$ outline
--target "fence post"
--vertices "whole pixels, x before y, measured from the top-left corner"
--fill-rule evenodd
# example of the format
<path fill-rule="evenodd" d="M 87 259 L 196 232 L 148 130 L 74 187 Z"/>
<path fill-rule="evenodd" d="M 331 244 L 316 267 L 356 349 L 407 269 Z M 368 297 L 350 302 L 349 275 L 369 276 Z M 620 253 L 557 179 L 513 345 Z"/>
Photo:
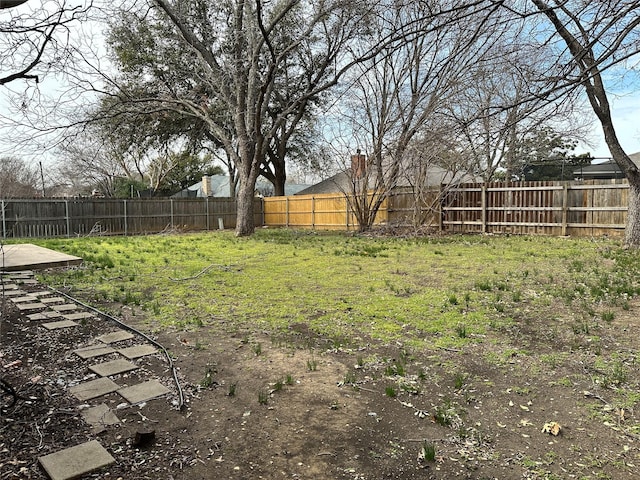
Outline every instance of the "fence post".
<path fill-rule="evenodd" d="M 67 237 L 70 238 L 71 236 L 70 223 L 69 208 L 69 204 L 68 200 L 65 200 L 65 215 L 66 223 Z"/>
<path fill-rule="evenodd" d="M 487 184 L 483 183 L 481 188 L 481 223 L 482 221 L 481 233 L 486 233 L 487 227 L 487 196 L 486 185 Z"/>
<path fill-rule="evenodd" d="M 208 195 L 205 199 L 206 203 L 205 202 L 206 208 L 205 207 L 206 214 L 206 230 L 209 231 L 210 229 L 210 217 L 209 202 L 209 198 Z"/>
<path fill-rule="evenodd" d="M 311 201 L 311 228 L 314 229 L 315 229 L 315 196 L 312 196 Z"/>
<path fill-rule="evenodd" d="M 563 186 L 562 207 L 562 227 L 561 232 L 562 236 L 566 236 L 568 227 L 567 223 L 568 217 L 568 184 L 565 182 Z"/>
<path fill-rule="evenodd" d="M 443 233 L 444 227 L 445 209 L 444 184 L 441 183 L 439 188 L 438 201 L 439 205 L 438 218 L 438 223 L 439 231 Z M 420 214 L 422 214 L 422 208 L 420 205 Z"/>
<path fill-rule="evenodd" d="M 285 197 L 285 225 L 288 229 L 289 226 L 289 196 Z"/>
<path fill-rule="evenodd" d="M 124 235 L 127 236 L 128 234 L 128 228 L 127 209 L 127 200 L 125 199 L 123 200 L 124 210 Z"/>
<path fill-rule="evenodd" d="M 174 227 L 174 208 L 173 199 L 170 199 L 170 225 L 173 230 Z"/>
<path fill-rule="evenodd" d="M 5 203 L 4 198 L 1 202 L 2 216 L 2 222 L 3 234 L 3 238 L 5 238 L 7 237 L 6 228 L 6 220 L 5 207 Z"/>
<path fill-rule="evenodd" d="M 345 213 L 346 225 L 346 229 L 348 232 L 350 227 L 349 220 L 349 203 L 347 194 L 345 192 L 344 196 L 345 200 Z"/>

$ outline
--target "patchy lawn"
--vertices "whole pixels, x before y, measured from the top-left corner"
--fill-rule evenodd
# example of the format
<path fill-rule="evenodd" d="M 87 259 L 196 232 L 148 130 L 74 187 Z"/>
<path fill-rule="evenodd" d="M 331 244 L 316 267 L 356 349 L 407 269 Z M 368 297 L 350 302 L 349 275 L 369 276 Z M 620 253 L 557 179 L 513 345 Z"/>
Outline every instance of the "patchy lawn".
<path fill-rule="evenodd" d="M 188 410 L 174 411 L 169 400 L 157 400 L 149 408 L 161 441 L 149 450 L 135 451 L 137 478 L 285 478 L 406 479 L 635 478 L 640 458 L 640 419 L 634 415 L 640 401 L 637 363 L 640 257 L 613 242 L 535 237 L 462 237 L 386 238 L 265 230 L 248 239 L 225 233 L 117 238 L 85 238 L 43 241 L 38 244 L 85 258 L 85 267 L 47 272 L 39 280 L 111 313 L 142 330 L 152 333 L 172 354 L 188 395 Z M 131 449 L 124 426 L 102 433 L 102 442 L 111 452 Z M 167 462 L 171 444 L 184 460 Z"/>

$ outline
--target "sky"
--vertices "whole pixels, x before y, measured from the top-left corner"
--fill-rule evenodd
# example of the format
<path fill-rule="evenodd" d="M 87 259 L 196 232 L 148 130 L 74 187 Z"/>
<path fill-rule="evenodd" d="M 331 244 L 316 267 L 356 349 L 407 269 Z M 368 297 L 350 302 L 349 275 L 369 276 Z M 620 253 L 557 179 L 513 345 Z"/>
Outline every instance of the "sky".
<path fill-rule="evenodd" d="M 623 95 L 610 94 L 609 98 L 611 105 L 613 121 L 620 143 L 627 154 L 631 154 L 640 152 L 640 85 L 635 91 L 631 90 L 627 93 Z M 591 135 L 592 139 L 591 146 L 580 144 L 576 153 L 583 153 L 588 152 L 594 157 L 610 157 L 609 151 L 606 145 L 600 124 L 594 117 L 592 131 Z"/>

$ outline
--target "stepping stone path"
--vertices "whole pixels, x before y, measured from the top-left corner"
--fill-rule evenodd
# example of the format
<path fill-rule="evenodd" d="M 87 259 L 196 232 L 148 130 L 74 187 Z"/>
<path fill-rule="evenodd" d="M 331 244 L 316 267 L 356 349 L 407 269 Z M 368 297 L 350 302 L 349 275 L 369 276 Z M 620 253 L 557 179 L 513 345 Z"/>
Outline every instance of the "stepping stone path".
<path fill-rule="evenodd" d="M 130 341 L 136 337 L 131 332 L 119 329 L 96 337 L 94 344 L 80 348 L 69 348 L 74 354 L 92 364 L 87 365 L 88 370 L 99 376 L 99 378 L 81 382 L 68 388 L 69 393 L 83 403 L 116 392 L 130 404 L 139 404 L 170 393 L 169 389 L 157 380 L 151 380 L 123 387 L 108 377 L 138 370 L 139 366 L 130 361 L 158 353 L 157 349 L 149 344 L 140 344 L 121 348 L 113 347 L 117 343 Z M 20 286 L 27 285 L 32 289 L 38 285 L 31 271 L 4 273 L 4 296 L 20 309 L 31 322 L 41 322 L 38 326 L 50 331 L 55 331 L 80 327 L 79 321 L 84 322 L 96 319 L 96 315 L 75 304 L 47 289 L 34 292 L 23 291 Z M 115 460 L 98 441 L 94 440 L 37 458 L 40 464 L 52 480 L 71 480 L 113 464 Z M 96 433 L 120 422 L 116 414 L 103 402 L 81 411 L 81 415 Z M 115 358 L 100 363 L 96 358 L 109 355 Z"/>

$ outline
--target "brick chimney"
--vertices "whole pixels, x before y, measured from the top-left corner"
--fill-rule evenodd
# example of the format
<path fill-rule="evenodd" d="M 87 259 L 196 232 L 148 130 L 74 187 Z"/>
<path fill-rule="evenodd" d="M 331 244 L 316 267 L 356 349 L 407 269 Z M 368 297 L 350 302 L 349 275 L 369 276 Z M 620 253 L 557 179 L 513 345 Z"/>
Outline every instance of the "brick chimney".
<path fill-rule="evenodd" d="M 366 155 L 362 154 L 360 149 L 357 149 L 356 154 L 351 156 L 351 174 L 353 179 L 358 179 L 364 176 L 366 169 Z"/>
<path fill-rule="evenodd" d="M 208 197 L 212 195 L 211 188 L 210 177 L 206 175 L 205 174 L 202 178 L 202 193 L 204 197 Z"/>

